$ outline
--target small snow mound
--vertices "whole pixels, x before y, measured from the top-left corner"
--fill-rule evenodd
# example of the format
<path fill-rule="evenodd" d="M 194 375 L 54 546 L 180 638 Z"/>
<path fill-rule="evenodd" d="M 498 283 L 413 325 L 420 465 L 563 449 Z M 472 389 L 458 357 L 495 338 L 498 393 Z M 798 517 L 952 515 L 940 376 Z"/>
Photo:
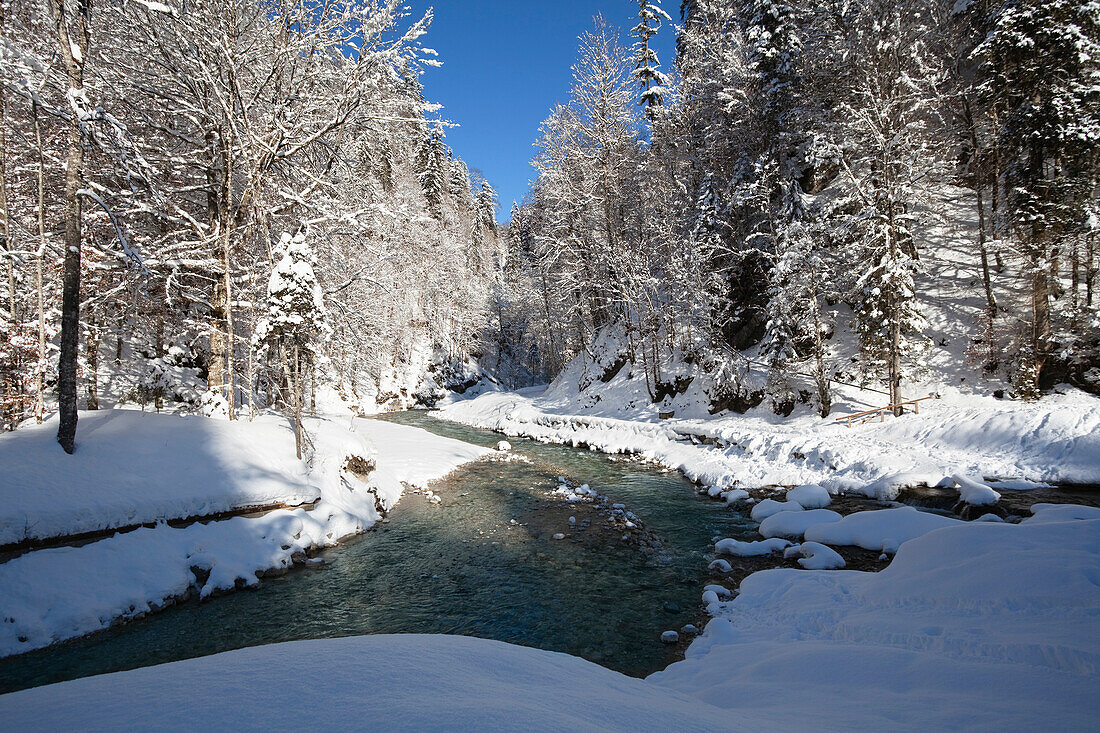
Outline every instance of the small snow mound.
<path fill-rule="evenodd" d="M 1023 520 L 1024 523 L 1031 524 L 1063 522 L 1096 519 L 1100 519 L 1100 508 L 1081 505 L 1040 503 L 1033 505 L 1031 509 L 1033 516 Z"/>
<path fill-rule="evenodd" d="M 747 500 L 749 497 L 749 493 L 742 489 L 735 489 L 723 492 L 722 492 L 720 496 L 727 504 L 731 504 Z"/>
<path fill-rule="evenodd" d="M 511 444 L 507 441 L 502 440 L 498 442 L 496 446 L 496 450 L 503 452 L 510 451 L 512 448 Z"/>
<path fill-rule="evenodd" d="M 782 550 L 792 544 L 787 540 L 779 538 L 766 539 L 762 541 L 746 542 L 728 538 L 715 543 L 716 553 L 742 557 L 762 556 Z"/>
<path fill-rule="evenodd" d="M 866 486 L 859 492 L 865 496 L 883 501 L 892 501 L 896 500 L 901 490 L 906 487 L 920 485 L 934 486 L 942 482 L 942 474 L 930 474 L 926 472 L 914 471 L 887 475 Z"/>
<path fill-rule="evenodd" d="M 804 568 L 810 570 L 830 570 L 844 568 L 846 563 L 839 553 L 822 544 L 810 541 L 797 546 L 797 553 L 800 557 L 797 562 Z M 789 551 L 796 548 L 791 547 Z M 785 552 L 785 557 L 789 556 Z"/>
<path fill-rule="evenodd" d="M 1001 497 L 1000 494 L 987 485 L 971 478 L 955 473 L 951 478 L 959 487 L 960 499 L 963 503 L 975 506 L 983 506 L 996 504 Z"/>
<path fill-rule="evenodd" d="M 858 546 L 873 551 L 880 550 L 886 553 L 896 553 L 902 543 L 941 528 L 959 525 L 961 520 L 921 511 L 908 505 L 896 508 L 858 512 L 847 516 L 839 521 L 810 528 L 805 532 L 806 540 L 832 545 Z"/>
<path fill-rule="evenodd" d="M 663 632 L 660 637 L 662 642 L 669 644 L 677 643 L 679 640 L 679 633 L 674 630 L 669 630 Z"/>
<path fill-rule="evenodd" d="M 774 515 L 783 512 L 803 511 L 804 507 L 793 501 L 780 502 L 772 499 L 764 499 L 754 506 L 751 512 L 751 518 L 757 522 L 761 522 Z"/>
<path fill-rule="evenodd" d="M 808 484 L 789 490 L 786 495 L 787 502 L 794 502 L 798 504 L 804 509 L 817 509 L 824 508 L 830 505 L 832 500 L 828 491 L 820 485 L 814 484 Z"/>
<path fill-rule="evenodd" d="M 811 528 L 821 524 L 834 523 L 840 521 L 842 517 L 839 513 L 826 509 L 814 509 L 801 511 L 783 511 L 769 517 L 762 522 L 759 529 L 761 535 L 767 538 L 783 537 L 790 538 L 801 538 Z"/>
<path fill-rule="evenodd" d="M 723 559 L 717 559 L 708 564 L 708 570 L 727 573 L 732 571 L 732 567 L 729 562 Z"/>

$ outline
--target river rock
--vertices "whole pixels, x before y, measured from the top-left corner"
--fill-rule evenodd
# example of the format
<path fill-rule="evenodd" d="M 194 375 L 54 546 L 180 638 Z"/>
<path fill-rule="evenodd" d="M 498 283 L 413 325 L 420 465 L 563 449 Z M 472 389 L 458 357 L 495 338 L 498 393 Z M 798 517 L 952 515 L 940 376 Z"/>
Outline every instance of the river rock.
<path fill-rule="evenodd" d="M 496 449 L 503 452 L 510 451 L 512 448 L 511 444 L 507 441 L 502 440 L 497 443 Z"/>
<path fill-rule="evenodd" d="M 679 640 L 679 633 L 674 630 L 667 630 L 662 633 L 660 638 L 663 643 L 670 644 L 677 643 Z"/>
<path fill-rule="evenodd" d="M 697 635 L 700 633 L 698 628 L 693 624 L 686 624 L 681 628 L 680 633 L 686 636 L 692 636 Z"/>
<path fill-rule="evenodd" d="M 563 540 L 565 537 L 564 533 L 554 533 L 553 538 L 555 540 Z"/>
<path fill-rule="evenodd" d="M 672 602 L 666 602 L 663 607 L 664 610 L 671 613 L 679 613 L 681 609 L 676 603 Z"/>

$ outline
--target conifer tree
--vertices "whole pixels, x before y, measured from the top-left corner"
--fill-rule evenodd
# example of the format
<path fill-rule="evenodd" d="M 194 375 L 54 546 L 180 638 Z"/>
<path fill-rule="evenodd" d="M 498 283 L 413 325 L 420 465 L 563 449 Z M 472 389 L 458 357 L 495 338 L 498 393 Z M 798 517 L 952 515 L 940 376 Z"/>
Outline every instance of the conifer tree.
<path fill-rule="evenodd" d="M 303 364 L 314 362 L 318 343 L 330 331 L 322 292 L 315 273 L 316 255 L 308 243 L 304 230 L 292 236 L 284 233 L 275 249 L 276 263 L 268 280 L 266 310 L 256 326 L 252 341 L 259 348 L 277 348 L 280 362 L 284 365 L 288 404 L 295 422 L 297 456 L 301 458 L 305 440 L 301 422 L 304 401 L 303 388 Z"/>
<path fill-rule="evenodd" d="M 654 108 L 663 105 L 669 79 L 659 70 L 660 62 L 657 54 L 651 44 L 651 40 L 657 33 L 663 20 L 671 22 L 671 18 L 667 14 L 660 6 L 660 0 L 639 0 L 639 23 L 633 30 L 633 34 L 637 39 L 635 46 L 635 69 L 632 75 L 640 86 L 639 104 L 645 106 L 651 114 Z"/>

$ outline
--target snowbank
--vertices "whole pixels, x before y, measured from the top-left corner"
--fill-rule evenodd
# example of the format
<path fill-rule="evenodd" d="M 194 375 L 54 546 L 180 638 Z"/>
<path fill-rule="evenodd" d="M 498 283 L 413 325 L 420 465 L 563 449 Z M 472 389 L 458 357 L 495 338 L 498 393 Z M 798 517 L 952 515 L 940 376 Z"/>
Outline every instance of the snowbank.
<path fill-rule="evenodd" d="M 0 656 L 20 653 L 105 628 L 117 620 L 140 616 L 196 589 L 201 596 L 258 582 L 258 574 L 289 568 L 295 557 L 369 528 L 400 498 L 403 483 L 422 485 L 489 451 L 409 427 L 378 421 L 326 418 L 306 421 L 315 448 L 308 462 L 296 462 L 292 442 L 273 446 L 288 449 L 294 471 L 286 469 L 283 496 L 303 481 L 318 501 L 313 509 L 278 510 L 264 515 L 172 528 L 163 523 L 80 546 L 34 551 L 0 565 Z M 191 433 L 225 436 L 221 422 L 203 418 L 171 419 L 182 440 L 167 439 L 160 447 L 163 466 L 190 466 L 207 455 L 180 452 L 199 444 L 203 451 L 220 451 L 224 447 L 201 445 Z M 118 460 L 113 466 L 100 465 L 102 489 L 93 492 L 91 482 L 79 485 L 77 500 L 105 493 L 115 481 L 131 479 L 131 466 Z M 178 506 L 167 477 L 159 478 L 162 489 L 138 505 L 145 516 L 164 516 L 165 509 Z M 251 463 L 227 463 L 226 485 L 246 485 L 254 475 Z M 158 416 L 135 413 L 121 423 L 132 423 L 134 442 L 143 443 L 144 419 L 152 418 L 154 434 L 164 423 Z M 254 456 L 274 449 L 261 443 L 276 433 L 272 424 L 256 421 Z M 344 470 L 349 455 L 375 461 L 375 468 L 363 478 Z M 185 497 L 192 472 L 182 470 L 170 476 Z M 265 473 L 262 479 L 274 487 L 278 473 Z M 148 443 L 150 465 L 157 464 Z M 84 440 L 95 446 L 94 434 Z M 251 424 L 241 422 L 242 433 Z"/>
<path fill-rule="evenodd" d="M 735 728 L 726 711 L 568 655 L 473 638 L 423 635 L 381 635 L 272 644 L 136 670 L 87 678 L 0 696 L 0 716 L 12 730 L 194 730 L 197 723 L 206 730 L 341 730 L 361 728 L 428 731 L 459 730 L 546 730 L 597 731 L 678 730 L 702 732 Z"/>
<path fill-rule="evenodd" d="M 749 575 L 736 598 L 720 585 L 705 588 L 710 611 L 718 615 L 688 649 L 687 659 L 641 681 L 572 657 L 485 640 L 442 636 L 374 636 L 277 644 L 68 682 L 0 696 L 0 715 L 12 729 L 193 729 L 199 699 L 203 725 L 215 729 L 341 728 L 370 724 L 396 729 L 741 730 L 902 731 L 950 730 L 1003 731 L 1092 729 L 1100 712 L 1100 634 L 1096 634 L 1100 589 L 1096 582 L 1100 544 L 1100 508 L 1038 505 L 1035 516 L 1019 525 L 959 522 L 904 543 L 891 565 L 879 573 L 777 569 Z M 798 552 L 816 560 L 827 549 L 803 546 Z"/>
<path fill-rule="evenodd" d="M 686 659 L 646 680 L 728 709 L 732 720 L 744 728 L 806 730 L 1035 730 L 1093 728 L 1100 711 L 1100 636 L 1097 623 L 1100 613 L 1100 509 L 1043 506 L 1021 524 L 957 522 L 904 543 L 890 566 L 878 573 L 776 569 L 749 575 L 735 600 L 712 607 L 720 614 L 690 646 Z M 822 530 L 841 526 L 837 523 L 817 527 Z"/>
<path fill-rule="evenodd" d="M 844 517 L 838 521 L 812 526 L 805 531 L 805 540 L 833 545 L 857 546 L 869 550 L 895 554 L 903 543 L 938 529 L 960 524 L 960 520 L 922 511 L 909 506 L 888 509 L 858 512 Z"/>
<path fill-rule="evenodd" d="M 76 453 L 67 457 L 56 444 L 57 418 L 0 437 L 0 545 L 157 521 L 215 514 L 243 507 L 306 504 L 320 499 L 319 488 L 309 482 L 305 465 L 295 458 L 293 431 L 286 420 L 272 415 L 232 422 L 194 416 L 179 416 L 120 409 L 80 413 Z"/>
<path fill-rule="evenodd" d="M 1030 482 L 1065 483 L 1100 483 L 1100 399 L 1071 388 L 1035 403 L 1000 400 L 944 388 L 942 399 L 923 402 L 921 412 L 850 428 L 803 411 L 785 420 L 757 409 L 748 415 L 727 415 L 704 420 L 658 420 L 640 407 L 614 406 L 614 394 L 602 401 L 603 414 L 579 414 L 588 409 L 559 388 L 540 393 L 528 390 L 521 394 L 493 392 L 445 406 L 438 414 L 444 418 L 513 435 L 572 445 L 587 445 L 608 453 L 634 453 L 681 471 L 696 482 L 721 489 L 817 484 L 831 491 L 856 491 L 884 499 L 895 499 L 898 488 L 915 483 L 936 484 L 953 475 L 1010 477 Z"/>

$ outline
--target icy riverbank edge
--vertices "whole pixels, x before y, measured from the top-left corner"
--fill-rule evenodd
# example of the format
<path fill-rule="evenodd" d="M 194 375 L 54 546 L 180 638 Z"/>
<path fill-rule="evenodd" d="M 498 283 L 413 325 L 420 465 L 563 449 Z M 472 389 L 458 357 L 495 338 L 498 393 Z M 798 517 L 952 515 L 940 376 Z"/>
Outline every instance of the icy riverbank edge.
<path fill-rule="evenodd" d="M 138 523 L 156 523 L 90 543 L 28 552 L 0 564 L 0 657 L 18 654 L 97 631 L 123 620 L 137 618 L 184 598 L 202 597 L 258 583 L 262 576 L 285 571 L 311 553 L 371 528 L 400 498 L 404 484 L 420 487 L 485 454 L 487 450 L 395 424 L 342 416 L 313 417 L 305 422 L 313 444 L 304 461 L 295 459 L 293 433 L 286 419 L 266 414 L 249 423 L 113 410 L 81 415 L 81 436 L 75 456 L 64 456 L 54 442 L 51 422 L 0 438 L 0 463 L 6 467 L 0 483 L 0 529 L 7 540 L 70 535 Z M 281 509 L 258 515 L 170 528 L 165 520 L 208 514 L 261 503 L 298 504 L 310 502 L 313 508 Z"/>
<path fill-rule="evenodd" d="M 750 414 L 717 417 L 709 420 L 685 419 L 659 420 L 642 412 L 633 420 L 625 410 L 610 416 L 574 413 L 553 387 L 546 393 L 487 392 L 473 399 L 453 401 L 435 413 L 441 418 L 518 437 L 595 449 L 607 453 L 630 453 L 675 469 L 700 484 L 728 489 L 819 484 L 834 493 L 851 492 L 892 500 L 901 486 L 925 483 L 932 485 L 954 476 L 1001 477 L 1032 482 L 1063 483 L 1100 483 L 1100 399 L 1073 388 L 1035 403 L 1014 402 L 953 392 L 929 403 L 917 414 L 851 427 L 804 412 L 785 420 L 758 410 Z"/>

